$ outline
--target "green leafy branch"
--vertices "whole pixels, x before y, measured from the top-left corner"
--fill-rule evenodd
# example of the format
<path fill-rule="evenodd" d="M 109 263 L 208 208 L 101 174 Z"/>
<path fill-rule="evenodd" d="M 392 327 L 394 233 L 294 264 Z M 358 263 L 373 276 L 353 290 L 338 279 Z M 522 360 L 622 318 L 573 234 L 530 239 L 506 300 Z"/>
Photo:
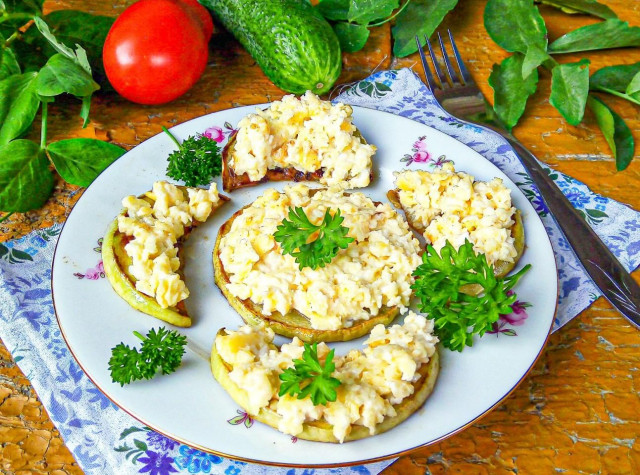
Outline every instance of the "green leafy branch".
<path fill-rule="evenodd" d="M 489 81 L 490 86 L 494 89 L 494 109 L 498 116 L 509 129 L 516 125 L 524 112 L 529 97 L 536 92 L 538 83 L 538 68 L 543 67 L 551 71 L 551 83 L 550 102 L 571 125 L 579 125 L 582 121 L 587 107 L 592 111 L 615 157 L 617 170 L 624 170 L 634 157 L 635 145 L 630 129 L 618 114 L 592 92 L 603 92 L 616 95 L 640 106 L 640 64 L 604 67 L 589 77 L 589 59 L 584 59 L 571 63 L 558 63 L 553 56 L 562 54 L 616 48 L 640 46 L 640 27 L 632 26 L 618 18 L 610 8 L 594 0 L 541 0 L 540 2 L 560 9 L 567 13 L 587 14 L 603 19 L 598 23 L 578 28 L 548 44 L 546 24 L 533 0 L 489 0 L 484 13 L 485 28 L 493 40 L 500 46 L 513 54 L 494 66 Z"/>
<path fill-rule="evenodd" d="M 102 170 L 125 152 L 122 148 L 99 140 L 83 138 L 63 140 L 51 143 L 47 142 L 48 107 L 59 95 L 69 95 L 81 99 L 80 116 L 83 120 L 83 127 L 87 125 L 92 94 L 101 87 L 92 76 L 92 65 L 100 62 L 102 44 L 114 19 L 73 11 L 61 11 L 42 16 L 42 0 L 0 1 L 0 210 L 8 213 L 29 211 L 41 207 L 53 192 L 54 178 L 50 168 L 51 164 L 65 181 L 78 186 L 88 186 Z M 40 143 L 21 138 L 31 127 L 39 111 L 41 118 Z M 92 52 L 90 57 L 82 43 Z"/>

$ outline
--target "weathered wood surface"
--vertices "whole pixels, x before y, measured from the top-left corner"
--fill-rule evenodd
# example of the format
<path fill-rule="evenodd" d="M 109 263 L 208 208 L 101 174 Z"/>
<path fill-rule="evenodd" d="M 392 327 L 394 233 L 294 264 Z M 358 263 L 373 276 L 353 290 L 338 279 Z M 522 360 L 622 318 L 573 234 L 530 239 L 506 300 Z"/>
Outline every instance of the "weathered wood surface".
<path fill-rule="evenodd" d="M 518 389 L 498 408 L 465 431 L 442 442 L 405 455 L 385 472 L 389 474 L 458 473 L 640 473 L 640 334 L 601 299 L 551 338 L 544 354 Z M 271 84 L 237 43 L 225 34 L 216 33 L 211 42 L 209 65 L 201 81 L 186 95 L 173 103 L 157 107 L 136 106 L 116 96 L 96 96 L 92 108 L 92 123 L 82 130 L 78 102 L 63 102 L 50 108 L 49 140 L 86 136 L 100 138 L 130 148 L 160 131 L 162 125 L 170 126 L 207 113 L 239 105 L 260 103 L 281 97 L 283 93 Z M 550 75 L 542 72 L 539 92 L 533 97 L 516 135 L 546 163 L 587 183 L 592 189 L 640 209 L 640 160 L 636 159 L 626 172 L 616 173 L 610 154 L 593 118 L 588 115 L 582 125 L 575 127 L 566 124 L 548 102 Z M 26 378 L 21 373 L 4 347 L 0 344 L 0 473 L 81 473 Z M 453 30 L 471 72 L 485 92 L 490 95 L 487 80 L 493 63 L 501 60 L 506 54 L 490 40 L 482 24 L 483 0 L 463 0 L 445 24 Z M 63 221 L 80 194 L 77 189 L 58 180 L 55 195 L 42 210 L 15 216 L 0 225 L 0 241 L 17 238 L 34 229 Z M 400 60 L 392 58 L 389 28 L 376 28 L 366 50 L 346 57 L 342 83 L 364 78 L 372 69 L 417 65 L 417 55 Z M 47 10 L 73 8 L 96 13 L 116 15 L 131 1 L 119 0 L 58 0 L 45 3 Z M 583 16 L 571 17 L 543 7 L 551 40 L 578 26 L 596 21 Z M 594 69 L 607 65 L 640 62 L 640 49 L 586 53 Z M 606 0 L 621 18 L 640 26 L 640 1 Z M 625 119 L 640 141 L 639 109 L 621 100 L 607 100 Z M 581 55 L 566 55 L 561 61 L 579 60 Z"/>

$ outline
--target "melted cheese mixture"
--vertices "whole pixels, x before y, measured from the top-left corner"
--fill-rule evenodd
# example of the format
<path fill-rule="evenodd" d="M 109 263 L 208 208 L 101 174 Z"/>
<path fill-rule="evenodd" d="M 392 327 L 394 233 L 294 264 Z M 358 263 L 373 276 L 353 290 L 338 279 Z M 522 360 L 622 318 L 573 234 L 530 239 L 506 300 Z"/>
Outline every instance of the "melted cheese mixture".
<path fill-rule="evenodd" d="M 239 123 L 234 152 L 228 163 L 237 175 L 247 173 L 252 182 L 264 178 L 268 169 L 294 168 L 304 172 L 312 172 L 324 170 L 319 182 L 326 185 L 342 183 L 348 188 L 366 187 L 370 184 L 371 158 L 376 150 L 375 146 L 363 143 L 360 138 L 353 135 L 356 129 L 352 122 L 352 107 L 340 103 L 332 105 L 309 91 L 299 99 L 292 95 L 285 96 L 281 101 L 276 101 L 266 110 L 258 110 L 242 119 Z"/>
<path fill-rule="evenodd" d="M 187 196 L 176 186 L 160 180 L 154 184 L 151 192 L 145 194 L 153 201 L 153 205 L 143 199 L 132 196 L 125 197 L 122 202 L 126 214 L 118 216 L 118 231 L 133 238 L 125 246 L 125 252 L 133 259 L 128 271 L 137 279 L 135 284 L 137 290 L 156 299 L 159 305 L 164 308 L 172 307 L 189 296 L 189 292 L 183 280 L 177 272 L 180 266 L 176 245 L 180 237 L 184 235 L 185 227 L 194 225 L 194 221 L 204 222 L 220 199 L 215 182 L 209 189 L 187 188 Z"/>
<path fill-rule="evenodd" d="M 500 178 L 495 178 L 488 182 L 474 181 L 474 177 L 462 172 L 456 173 L 452 163 L 446 163 L 440 171 L 405 171 L 397 173 L 395 183 L 401 204 L 410 219 L 423 234 L 426 240 L 438 251 L 444 246 L 447 240 L 457 249 L 468 239 L 473 245 L 476 253 L 484 253 L 489 264 L 494 264 L 497 260 L 512 262 L 517 254 L 511 234 L 511 228 L 514 224 L 515 209 L 511 202 L 510 190 L 505 186 Z"/>
<path fill-rule="evenodd" d="M 310 398 L 298 399 L 294 396 L 278 396 L 280 383 L 279 376 L 286 368 L 293 367 L 293 359 L 301 359 L 304 349 L 303 344 L 297 337 L 277 350 L 272 344 L 274 335 L 271 329 L 245 326 L 225 336 L 217 335 L 215 342 L 216 350 L 224 362 L 231 366 L 229 377 L 238 387 L 246 392 L 249 414 L 256 414 L 263 408 L 268 407 L 281 416 L 278 429 L 283 432 L 294 436 L 302 432 L 304 422 L 324 420 L 333 426 L 333 434 L 341 443 L 350 432 L 353 425 L 360 425 L 368 428 L 373 435 L 376 426 L 386 418 L 396 416 L 395 406 L 414 393 L 414 383 L 420 379 L 419 368 L 427 363 L 436 350 L 437 337 L 433 335 L 433 322 L 410 311 L 405 318 L 403 325 L 396 325 L 386 328 L 381 324 L 374 327 L 363 351 L 352 350 L 345 356 L 335 356 L 334 361 L 336 368 L 332 376 L 340 380 L 341 384 L 337 389 L 337 400 L 323 405 L 314 406 Z M 330 348 L 324 343 L 319 343 L 317 347 L 319 360 L 323 363 Z"/>
<path fill-rule="evenodd" d="M 319 190 L 311 197 L 309 188 L 303 184 L 287 187 L 282 194 L 272 189 L 267 191 L 235 218 L 228 234 L 221 239 L 219 257 L 230 281 L 228 288 L 231 294 L 240 299 L 248 299 L 262 307 L 263 314 L 270 315 L 275 311 L 283 315 L 294 309 L 306 316 L 314 329 L 333 330 L 351 326 L 355 322 L 376 316 L 383 306 L 404 308 L 409 305 L 413 280 L 412 273 L 421 262 L 419 245 L 405 221 L 387 204 L 377 204 L 361 193 L 354 193 L 347 196 L 335 189 Z M 320 224 L 327 209 L 340 210 L 344 220 L 342 225 L 349 228 L 348 235 L 356 240 L 346 249 L 340 250 L 335 258 L 322 269 L 300 268 L 293 256 L 283 254 L 280 246 L 273 237 L 277 227 L 287 216 L 291 207 L 302 207 L 312 223 Z"/>

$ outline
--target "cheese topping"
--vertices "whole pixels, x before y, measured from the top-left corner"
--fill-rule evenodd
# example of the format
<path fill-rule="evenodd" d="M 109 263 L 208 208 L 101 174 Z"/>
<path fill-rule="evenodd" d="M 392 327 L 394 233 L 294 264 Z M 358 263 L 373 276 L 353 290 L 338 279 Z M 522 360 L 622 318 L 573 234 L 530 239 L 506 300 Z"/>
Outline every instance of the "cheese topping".
<path fill-rule="evenodd" d="M 232 295 L 242 300 L 248 299 L 261 306 L 263 314 L 270 315 L 275 311 L 283 315 L 294 309 L 306 316 L 314 329 L 333 330 L 351 326 L 355 322 L 376 316 L 383 306 L 404 308 L 409 305 L 413 280 L 412 273 L 420 263 L 419 244 L 403 219 L 387 204 L 376 204 L 360 192 L 346 196 L 336 189 L 318 190 L 311 196 L 310 189 L 303 184 L 286 187 L 282 193 L 269 189 L 234 219 L 229 233 L 220 240 L 219 257 L 230 282 L 227 288 Z M 342 225 L 349 228 L 348 236 L 355 239 L 347 249 L 341 250 L 323 269 L 300 268 L 291 255 L 283 254 L 273 235 L 292 207 L 302 207 L 312 223 L 320 224 L 327 209 L 340 210 L 344 220 Z"/>
<path fill-rule="evenodd" d="M 187 188 L 187 197 L 179 187 L 160 180 L 154 184 L 151 192 L 146 193 L 147 197 L 154 201 L 152 205 L 147 200 L 131 196 L 125 197 L 122 202 L 126 212 L 118 217 L 118 231 L 133 238 L 123 247 L 132 260 L 128 270 L 136 279 L 136 289 L 145 294 L 155 298 L 159 305 L 164 308 L 172 307 L 189 296 L 189 292 L 183 280 L 177 272 L 180 266 L 176 246 L 178 239 L 184 235 L 186 227 L 194 225 L 194 221 L 201 222 L 205 221 L 219 200 L 216 184 L 212 184 L 209 190 L 193 188 Z"/>
<path fill-rule="evenodd" d="M 238 176 L 246 173 L 252 181 L 258 181 L 264 177 L 268 169 L 294 168 L 303 172 L 315 172 L 322 169 L 320 183 L 331 185 L 345 182 L 347 188 L 367 187 L 370 183 L 371 159 L 376 150 L 375 146 L 366 144 L 354 134 L 356 129 L 352 122 L 352 107 L 341 103 L 334 105 L 309 92 L 297 99 L 294 95 L 285 96 L 281 101 L 276 101 L 266 110 L 258 110 L 242 119 L 239 124 L 233 156 L 229 160 L 230 166 Z"/>
<path fill-rule="evenodd" d="M 310 398 L 299 399 L 291 395 L 278 396 L 280 383 L 279 376 L 286 368 L 293 367 L 293 359 L 300 359 L 304 350 L 303 344 L 297 337 L 277 350 L 272 344 L 273 330 L 244 326 L 237 331 L 216 337 L 215 346 L 222 360 L 232 368 L 228 376 L 239 388 L 245 390 L 249 405 L 245 409 L 251 414 L 256 414 L 263 408 L 267 407 L 281 416 L 278 429 L 283 432 L 294 436 L 303 431 L 303 423 L 324 420 L 333 426 L 333 435 L 342 442 L 350 432 L 353 425 L 360 425 L 368 428 L 371 434 L 375 434 L 375 427 L 385 419 L 396 415 L 395 406 L 414 393 L 414 383 L 420 379 L 419 368 L 428 362 L 436 350 L 437 337 L 433 335 L 433 322 L 410 311 L 405 318 L 403 325 L 397 325 L 387 328 L 380 324 L 374 328 L 362 351 L 352 350 L 345 356 L 335 356 L 334 361 L 336 368 L 332 376 L 340 380 L 342 384 L 337 387 L 337 400 L 323 405 L 314 406 Z M 330 348 L 324 343 L 319 343 L 317 347 L 319 360 L 323 365 Z"/>
<path fill-rule="evenodd" d="M 401 205 L 416 228 L 423 232 L 425 239 L 438 251 L 444 246 L 447 240 L 457 249 L 468 239 L 474 246 L 475 252 L 485 254 L 489 265 L 499 261 L 513 262 L 517 255 L 511 230 L 514 223 L 515 209 L 512 205 L 510 191 L 498 177 L 488 182 L 474 181 L 474 177 L 462 172 L 456 173 L 452 163 L 445 163 L 440 171 L 429 172 L 420 170 L 397 172 L 395 182 Z"/>

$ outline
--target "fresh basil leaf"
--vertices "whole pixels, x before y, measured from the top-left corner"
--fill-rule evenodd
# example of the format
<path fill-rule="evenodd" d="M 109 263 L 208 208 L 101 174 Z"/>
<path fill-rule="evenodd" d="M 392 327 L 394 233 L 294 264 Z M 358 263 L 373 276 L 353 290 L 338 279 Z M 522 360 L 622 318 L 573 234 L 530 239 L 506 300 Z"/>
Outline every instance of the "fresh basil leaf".
<path fill-rule="evenodd" d="M 568 33 L 559 38 L 550 45 L 548 49 L 549 53 L 567 53 L 635 46 L 640 46 L 640 27 L 630 27 L 628 23 L 617 19 L 612 19 L 579 28 Z"/>
<path fill-rule="evenodd" d="M 20 75 L 10 76 L 0 82 L 0 145 L 6 144 L 26 131 L 33 121 L 40 104 L 40 100 L 35 91 L 35 80 L 38 73 L 33 72 Z"/>
<path fill-rule="evenodd" d="M 484 25 L 491 38 L 500 46 L 510 52 L 519 52 L 525 54 L 530 47 L 534 47 L 542 51 L 547 51 L 547 31 L 545 23 L 537 8 L 531 0 L 489 0 L 484 11 Z"/>
<path fill-rule="evenodd" d="M 361 50 L 365 45 L 370 33 L 368 28 L 365 26 L 352 23 L 339 22 L 333 25 L 334 30 L 339 40 L 342 52 L 355 52 Z"/>
<path fill-rule="evenodd" d="M 68 93 L 78 97 L 90 96 L 95 91 L 99 89 L 99 85 L 93 81 L 92 76 L 84 69 L 71 59 L 60 54 L 56 54 L 51 57 L 47 63 L 41 70 L 36 80 L 36 90 L 39 95 L 44 96 L 56 96 L 63 93 Z"/>
<path fill-rule="evenodd" d="M 322 0 L 315 8 L 327 19 L 335 21 L 344 21 L 348 19 L 349 9 L 351 0 Z"/>
<path fill-rule="evenodd" d="M 522 63 L 522 69 L 521 73 L 523 78 L 529 77 L 532 72 L 539 66 L 550 58 L 546 51 L 547 50 L 542 49 L 537 46 L 530 46 L 527 50 Z"/>
<path fill-rule="evenodd" d="M 549 5 L 560 9 L 564 12 L 569 14 L 580 13 L 589 14 L 604 19 L 613 19 L 618 17 L 609 7 L 594 0 L 538 0 L 543 4 Z"/>
<path fill-rule="evenodd" d="M 39 17 L 35 17 L 34 22 L 39 31 L 47 40 L 52 47 L 60 54 L 72 60 L 78 64 L 90 74 L 91 74 L 91 68 L 89 64 L 85 50 L 77 44 L 75 52 L 73 50 L 57 40 L 45 21 Z"/>
<path fill-rule="evenodd" d="M 0 209 L 9 212 L 24 212 L 40 208 L 46 201 L 51 194 L 54 184 L 54 178 L 49 169 L 47 157 L 36 143 L 28 140 L 19 139 L 0 146 Z"/>
<path fill-rule="evenodd" d="M 616 65 L 601 68 L 592 75 L 590 79 L 590 87 L 592 90 L 613 91 L 624 93 L 632 80 L 640 71 L 640 62 L 629 65 Z"/>
<path fill-rule="evenodd" d="M 366 25 L 376 20 L 385 18 L 391 15 L 395 9 L 399 7 L 399 0 L 351 0 L 348 12 L 348 18 L 349 22 L 354 22 L 362 25 Z"/>
<path fill-rule="evenodd" d="M 594 96 L 590 95 L 588 99 L 588 105 L 590 109 L 594 114 L 597 122 L 616 160 L 616 170 L 621 171 L 627 168 L 634 156 L 635 152 L 635 146 L 633 137 L 631 131 L 622 118 L 602 101 Z"/>
<path fill-rule="evenodd" d="M 489 85 L 494 89 L 494 109 L 498 116 L 510 131 L 514 125 L 515 126 L 525 110 L 526 103 L 528 99 L 537 89 L 538 77 L 538 72 L 534 69 L 527 78 L 523 78 L 522 73 L 524 58 L 522 54 L 516 53 L 514 55 L 507 58 L 499 65 L 494 65 L 492 72 L 489 78 Z"/>
<path fill-rule="evenodd" d="M 570 125 L 578 125 L 582 120 L 587 100 L 589 88 L 589 74 L 588 65 L 591 63 L 586 58 L 576 63 L 559 64 L 552 69 L 552 78 L 550 102 L 563 116 Z"/>
<path fill-rule="evenodd" d="M 11 47 L 4 47 L 0 52 L 0 81 L 8 77 L 13 75 L 17 75 L 21 73 L 20 67 L 15 54 Z M 4 41 L 0 35 L 0 42 L 4 42 Z"/>
<path fill-rule="evenodd" d="M 85 138 L 77 138 L 53 142 L 47 146 L 47 151 L 58 172 L 66 182 L 76 185 L 86 187 L 109 165 L 127 151 L 120 147 L 100 140 Z"/>
<path fill-rule="evenodd" d="M 394 55 L 398 57 L 405 57 L 417 51 L 417 46 L 415 36 L 419 37 L 421 46 L 425 44 L 424 37 L 430 37 L 437 27 L 439 26 L 446 14 L 456 6 L 458 0 L 441 0 L 437 1 L 429 0 L 412 0 L 401 13 L 397 16 L 395 24 L 392 30 L 394 40 L 393 51 Z"/>

